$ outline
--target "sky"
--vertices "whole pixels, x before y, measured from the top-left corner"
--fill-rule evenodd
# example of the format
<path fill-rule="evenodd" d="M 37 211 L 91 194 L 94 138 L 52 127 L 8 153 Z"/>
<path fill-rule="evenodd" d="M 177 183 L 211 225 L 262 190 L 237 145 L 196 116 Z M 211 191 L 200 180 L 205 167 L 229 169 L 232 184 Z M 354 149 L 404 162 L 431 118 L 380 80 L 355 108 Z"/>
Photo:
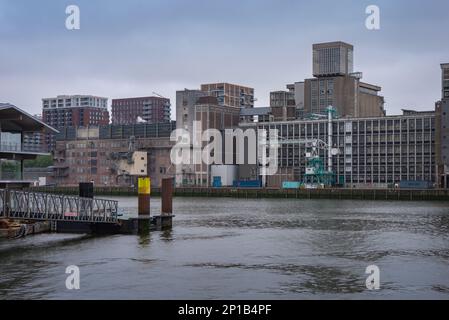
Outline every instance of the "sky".
<path fill-rule="evenodd" d="M 432 110 L 436 101 L 441 98 L 441 76 L 440 63 L 449 62 L 449 0 L 424 1 L 420 0 L 318 0 L 310 1 L 288 0 L 67 0 L 0 0 L 0 102 L 9 102 L 33 114 L 41 113 L 41 99 L 66 94 L 88 94 L 106 97 L 110 99 L 153 95 L 153 91 L 171 99 L 174 110 L 176 90 L 199 88 L 202 83 L 227 82 L 255 87 L 256 106 L 269 106 L 269 91 L 285 90 L 286 84 L 312 77 L 312 43 L 342 41 L 354 44 L 355 71 L 364 72 L 363 81 L 381 86 L 386 100 L 387 114 L 399 114 L 403 108 L 422 110 Z M 366 9 L 370 4 L 380 7 L 380 30 L 369 30 L 365 27 Z M 66 7 L 70 5 L 77 5 L 80 10 L 80 30 L 66 30 Z"/>

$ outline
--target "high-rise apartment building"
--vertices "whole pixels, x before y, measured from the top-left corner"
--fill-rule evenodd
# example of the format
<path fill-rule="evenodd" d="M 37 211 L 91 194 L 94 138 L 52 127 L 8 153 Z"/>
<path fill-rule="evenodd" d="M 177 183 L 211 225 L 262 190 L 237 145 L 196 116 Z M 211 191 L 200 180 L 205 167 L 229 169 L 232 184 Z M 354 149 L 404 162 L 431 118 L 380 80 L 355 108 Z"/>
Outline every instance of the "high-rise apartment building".
<path fill-rule="evenodd" d="M 45 123 L 53 127 L 58 129 L 66 127 L 81 127 L 95 125 L 105 125 L 109 124 L 108 99 L 106 98 L 87 95 L 62 95 L 55 98 L 46 98 L 42 99 L 43 107 L 42 116 Z M 53 134 L 48 134 L 45 140 L 46 147 L 50 151 L 54 149 L 55 143 Z"/>
<path fill-rule="evenodd" d="M 255 89 L 239 85 L 227 83 L 214 83 L 212 84 L 205 84 L 201 85 L 201 91 L 206 92 L 208 95 L 216 97 L 220 106 L 227 106 L 241 108 L 253 108 L 255 99 L 254 98 L 254 90 Z"/>
<path fill-rule="evenodd" d="M 60 128 L 74 126 L 105 125 L 109 123 L 108 100 L 107 98 L 84 95 L 76 95 L 72 96 L 58 96 L 55 98 L 48 98 L 42 99 L 43 105 L 43 121 L 48 124 L 56 128 Z"/>
<path fill-rule="evenodd" d="M 135 124 L 139 122 L 139 118 L 145 122 L 150 123 L 165 123 L 171 121 L 171 105 L 169 99 L 160 97 L 149 96 L 149 97 L 128 98 L 122 99 L 116 99 L 112 100 L 112 123 L 116 125 L 120 125 Z"/>
<path fill-rule="evenodd" d="M 352 45 L 342 42 L 331 42 L 327 43 L 313 44 L 313 77 L 330 76 L 347 75 L 353 72 L 353 54 L 354 48 Z"/>

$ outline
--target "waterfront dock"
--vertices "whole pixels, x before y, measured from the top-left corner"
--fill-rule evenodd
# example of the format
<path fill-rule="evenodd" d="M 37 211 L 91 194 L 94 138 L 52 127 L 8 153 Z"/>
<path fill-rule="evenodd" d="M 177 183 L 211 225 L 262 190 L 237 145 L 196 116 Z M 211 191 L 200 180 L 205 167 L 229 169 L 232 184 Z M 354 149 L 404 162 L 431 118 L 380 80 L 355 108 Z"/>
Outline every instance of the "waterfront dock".
<path fill-rule="evenodd" d="M 206 188 L 184 187 L 174 189 L 172 194 L 176 197 L 227 197 L 243 199 L 265 198 L 292 199 L 330 199 L 353 200 L 377 200 L 400 201 L 449 201 L 449 190 L 445 189 L 428 189 L 424 190 L 408 189 L 351 189 L 339 188 L 317 189 L 280 189 L 258 188 Z M 95 187 L 95 194 L 100 196 L 138 196 L 138 188 L 109 187 Z M 41 187 L 32 189 L 40 192 L 60 194 L 78 194 L 78 187 Z M 160 196 L 161 192 L 160 188 L 152 188 L 152 196 Z"/>

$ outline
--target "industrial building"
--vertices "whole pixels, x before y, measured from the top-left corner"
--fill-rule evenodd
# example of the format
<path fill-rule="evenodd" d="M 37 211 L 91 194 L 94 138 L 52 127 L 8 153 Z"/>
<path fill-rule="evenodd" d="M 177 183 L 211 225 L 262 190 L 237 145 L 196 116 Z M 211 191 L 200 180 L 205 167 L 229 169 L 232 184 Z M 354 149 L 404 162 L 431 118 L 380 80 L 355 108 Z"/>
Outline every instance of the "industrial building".
<path fill-rule="evenodd" d="M 270 100 L 276 120 L 285 121 L 292 119 L 292 104 L 296 107 L 295 119 L 301 119 L 310 114 L 325 114 L 328 106 L 332 104 L 341 117 L 378 117 L 385 116 L 384 103 L 384 97 L 380 95 L 382 87 L 362 82 L 363 74 L 359 72 L 354 72 L 354 46 L 343 42 L 318 43 L 313 45 L 313 78 L 287 85 L 288 91 L 272 92 Z"/>
<path fill-rule="evenodd" d="M 241 109 L 227 106 L 220 106 L 216 97 L 210 96 L 204 96 L 198 98 L 193 107 L 193 119 L 187 123 L 181 120 L 183 122 L 178 126 L 181 128 L 188 127 L 190 134 L 194 131 L 190 129 L 195 121 L 201 123 L 201 128 L 202 132 L 208 129 L 212 129 L 223 130 L 227 128 L 237 128 L 240 120 L 240 113 Z M 199 164 L 185 164 L 176 166 L 176 182 L 178 186 L 183 185 L 210 185 L 211 181 L 210 170 L 210 166 L 203 163 Z M 204 147 L 207 143 L 205 141 L 203 145 Z"/>
<path fill-rule="evenodd" d="M 222 106 L 226 106 L 240 108 L 253 108 L 255 100 L 254 95 L 254 89 L 252 88 L 230 83 L 213 83 L 209 84 L 201 84 L 201 91 L 206 92 L 210 96 L 216 97 L 218 101 L 218 105 Z"/>
<path fill-rule="evenodd" d="M 354 49 L 353 45 L 339 41 L 333 42 L 313 44 L 313 77 L 334 76 L 344 76 L 353 72 L 354 68 Z"/>
<path fill-rule="evenodd" d="M 232 128 L 237 127 L 240 121 L 241 111 L 246 111 L 253 110 L 254 90 L 250 88 L 244 87 L 237 85 L 222 83 L 224 84 L 217 84 L 201 85 L 201 90 L 189 90 L 177 91 L 176 102 L 177 128 L 186 130 L 191 133 L 193 132 L 193 123 L 197 121 L 201 122 L 202 130 L 213 129 L 222 130 L 226 128 Z M 185 185 L 210 185 L 210 166 L 202 164 L 184 164 L 176 166 L 176 182 L 178 186 Z"/>
<path fill-rule="evenodd" d="M 313 44 L 313 74 L 314 78 L 306 79 L 304 83 L 304 114 L 324 114 L 327 107 L 330 105 L 334 106 L 341 117 L 380 117 L 385 115 L 384 104 L 384 98 L 379 94 L 381 87 L 360 81 L 364 75 L 360 72 L 354 72 L 354 46 L 343 42 L 331 42 L 327 43 Z"/>
<path fill-rule="evenodd" d="M 65 128 L 57 135 L 56 148 L 54 152 L 54 160 L 53 175 L 50 180 L 52 184 L 67 186 L 75 186 L 82 182 L 93 182 L 97 185 L 118 186 L 135 186 L 138 175 L 134 172 L 134 168 L 138 162 L 147 162 L 145 166 L 146 172 L 141 173 L 149 176 L 152 180 L 152 186 L 159 187 L 161 179 L 174 176 L 175 170 L 171 163 L 170 154 L 173 144 L 170 140 L 170 135 L 176 128 L 176 122 L 171 123 L 151 124 L 93 126 L 82 128 Z M 145 156 L 140 156 L 141 152 Z"/>
<path fill-rule="evenodd" d="M 435 125 L 435 114 L 426 112 L 396 116 L 349 119 L 333 119 L 332 124 L 332 145 L 328 147 L 339 151 L 332 158 L 331 170 L 335 176 L 334 184 L 346 187 L 385 187 L 396 184 L 403 180 L 422 180 L 436 182 L 436 162 L 435 157 L 436 149 L 435 138 L 437 133 Z M 328 120 L 306 120 L 283 122 L 241 124 L 242 128 L 277 129 L 282 143 L 279 152 L 279 169 L 276 175 L 268 176 L 266 186 L 279 188 L 287 181 L 304 181 L 306 172 L 306 154 L 311 151 L 308 146 L 301 141 L 318 139 L 327 143 L 328 139 Z M 322 159 L 328 159 L 328 148 L 319 149 L 319 154 Z"/>
<path fill-rule="evenodd" d="M 297 116 L 297 109 L 295 101 L 295 95 L 294 91 L 276 91 L 270 93 L 270 106 L 274 121 L 288 121 L 295 120 Z"/>
<path fill-rule="evenodd" d="M 117 125 L 125 125 L 136 124 L 140 122 L 153 123 L 162 123 L 171 121 L 171 104 L 169 99 L 161 97 L 150 96 L 148 97 L 128 98 L 120 99 L 112 99 L 112 124 Z"/>
<path fill-rule="evenodd" d="M 449 62 L 441 65 L 442 73 L 442 95 L 441 100 L 436 103 L 436 125 L 439 129 L 439 133 L 436 137 L 436 141 L 437 149 L 436 158 L 438 165 L 438 175 L 439 185 L 449 188 Z"/>
<path fill-rule="evenodd" d="M 301 119 L 290 121 L 285 118 L 285 111 L 281 114 L 273 114 L 273 108 L 254 108 L 249 110 L 241 109 L 239 127 L 244 130 L 249 129 L 264 130 L 277 129 L 279 142 L 278 169 L 275 175 L 270 175 L 263 179 L 258 165 L 220 166 L 209 166 L 207 171 L 202 168 L 202 180 L 193 181 L 193 185 L 208 186 L 219 186 L 220 179 L 227 184 L 233 179 L 238 183 L 245 182 L 248 186 L 259 180 L 264 187 L 280 188 L 296 185 L 313 180 L 322 184 L 353 188 L 385 188 L 409 184 L 449 188 L 449 101 L 447 97 L 449 73 L 449 64 L 442 64 L 442 99 L 436 103 L 435 111 L 425 111 L 403 110 L 402 115 L 386 116 L 383 112 L 377 116 L 356 117 L 338 114 L 341 109 L 327 107 L 322 113 L 305 113 Z M 277 101 L 284 105 L 293 96 L 280 92 L 273 92 L 271 98 L 273 106 L 277 107 Z M 369 85 L 359 83 L 360 87 L 369 90 Z M 317 78 L 321 81 L 326 78 Z"/>

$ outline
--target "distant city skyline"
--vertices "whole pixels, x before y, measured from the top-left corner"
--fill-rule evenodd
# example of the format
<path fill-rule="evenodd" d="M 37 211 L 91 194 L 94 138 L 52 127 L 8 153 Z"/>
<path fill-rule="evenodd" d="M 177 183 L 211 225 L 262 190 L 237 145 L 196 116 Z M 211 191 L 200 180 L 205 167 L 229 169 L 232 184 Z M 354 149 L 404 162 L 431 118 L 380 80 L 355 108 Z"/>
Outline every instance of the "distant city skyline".
<path fill-rule="evenodd" d="M 120 3 L 102 0 L 57 1 L 45 0 L 37 2 L 0 0 L 0 102 L 9 102 L 34 114 L 42 112 L 42 97 L 79 94 L 102 96 L 109 98 L 109 111 L 112 99 L 147 96 L 155 92 L 171 99 L 173 118 L 177 90 L 198 89 L 202 83 L 229 82 L 255 88 L 256 107 L 269 106 L 270 91 L 285 90 L 287 84 L 303 80 L 312 76 L 312 44 L 321 42 L 343 41 L 354 45 L 354 71 L 363 72 L 365 81 L 382 86 L 382 93 L 385 97 L 387 114 L 398 114 L 402 108 L 433 111 L 435 102 L 441 98 L 441 63 L 449 63 L 449 43 L 443 40 L 447 37 L 449 3 L 444 0 L 432 1 L 431 5 L 418 0 L 337 2 L 321 0 L 310 3 L 290 0 L 234 1 L 202 1 L 196 0 L 144 1 L 132 0 Z M 81 12 L 81 30 L 69 31 L 65 28 L 65 7 L 73 4 L 78 5 Z M 381 15 L 381 29 L 373 32 L 365 28 L 365 8 L 372 4 L 379 6 Z"/>

